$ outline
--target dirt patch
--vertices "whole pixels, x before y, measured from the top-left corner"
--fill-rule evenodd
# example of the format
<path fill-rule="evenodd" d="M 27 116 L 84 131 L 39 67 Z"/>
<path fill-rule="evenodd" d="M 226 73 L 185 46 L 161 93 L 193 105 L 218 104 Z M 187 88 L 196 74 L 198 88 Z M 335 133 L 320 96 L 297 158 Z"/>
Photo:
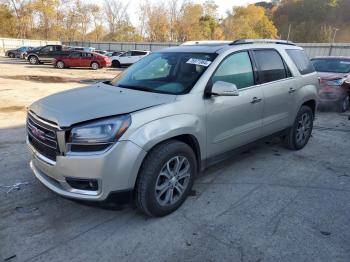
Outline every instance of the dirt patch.
<path fill-rule="evenodd" d="M 88 79 L 76 78 L 66 77 L 54 76 L 50 76 L 22 75 L 16 75 L 14 76 L 1 76 L 1 78 L 7 79 L 18 80 L 22 80 L 35 82 L 44 83 L 68 83 L 72 82 L 88 84 L 89 83 L 95 83 L 109 80 L 111 79 Z"/>
<path fill-rule="evenodd" d="M 7 107 L 0 107 L 0 113 L 18 112 L 19 111 L 26 111 L 26 107 L 24 106 L 11 106 Z"/>
<path fill-rule="evenodd" d="M 65 77 L 53 76 L 44 76 L 26 75 L 17 75 L 13 76 L 3 76 L 0 78 L 16 80 L 21 80 L 37 82 L 44 83 L 58 83 L 75 82 L 79 82 L 81 79 Z"/>

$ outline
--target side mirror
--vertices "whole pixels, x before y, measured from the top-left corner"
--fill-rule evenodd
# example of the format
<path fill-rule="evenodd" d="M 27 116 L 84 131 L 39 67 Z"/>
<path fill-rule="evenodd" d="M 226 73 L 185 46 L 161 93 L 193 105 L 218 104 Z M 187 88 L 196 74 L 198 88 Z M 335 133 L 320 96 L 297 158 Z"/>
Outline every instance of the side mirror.
<path fill-rule="evenodd" d="M 234 84 L 222 81 L 218 81 L 213 84 L 211 92 L 212 95 L 221 96 L 239 96 L 239 92 L 237 86 Z"/>

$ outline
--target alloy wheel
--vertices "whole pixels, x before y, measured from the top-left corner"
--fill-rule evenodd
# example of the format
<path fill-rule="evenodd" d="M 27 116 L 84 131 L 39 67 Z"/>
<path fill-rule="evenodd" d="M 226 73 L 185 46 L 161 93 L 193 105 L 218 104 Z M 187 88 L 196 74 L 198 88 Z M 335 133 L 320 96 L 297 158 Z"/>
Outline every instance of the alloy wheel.
<path fill-rule="evenodd" d="M 29 62 L 32 64 L 36 64 L 37 62 L 37 61 L 36 57 L 30 57 Z"/>
<path fill-rule="evenodd" d="M 300 145 L 304 145 L 308 139 L 311 133 L 312 121 L 312 120 L 309 114 L 307 113 L 305 113 L 301 115 L 298 121 L 297 127 L 296 138 L 296 142 Z"/>
<path fill-rule="evenodd" d="M 64 63 L 62 61 L 58 61 L 60 62 L 57 62 L 57 66 L 59 69 L 63 69 L 64 67 Z"/>
<path fill-rule="evenodd" d="M 96 63 L 92 63 L 91 66 L 93 70 L 97 70 L 99 67 L 100 66 Z"/>
<path fill-rule="evenodd" d="M 191 173 L 191 168 L 189 160 L 183 156 L 175 156 L 166 162 L 162 168 L 158 176 L 155 189 L 156 199 L 159 205 L 164 207 L 173 205 L 178 202 L 186 191 L 188 187 L 190 181 Z"/>

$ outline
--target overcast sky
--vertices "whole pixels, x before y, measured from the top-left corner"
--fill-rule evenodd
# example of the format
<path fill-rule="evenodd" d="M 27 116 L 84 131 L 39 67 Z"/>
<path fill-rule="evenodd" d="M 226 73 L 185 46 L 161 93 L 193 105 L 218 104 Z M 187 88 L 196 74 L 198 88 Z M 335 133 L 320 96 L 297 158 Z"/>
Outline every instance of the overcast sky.
<path fill-rule="evenodd" d="M 215 2 L 218 6 L 218 11 L 220 16 L 225 16 L 227 10 L 232 10 L 230 9 L 234 6 L 238 6 L 245 5 L 261 1 L 263 0 L 215 0 Z M 137 14 L 138 8 L 138 0 L 129 0 L 130 4 L 128 9 L 130 16 L 131 22 L 135 25 L 137 25 L 137 16 L 132 14 Z M 206 1 L 204 0 L 192 0 L 193 2 L 198 3 L 203 3 Z M 157 2 L 162 1 L 160 2 L 165 2 L 168 0 L 149 0 L 152 2 Z"/>

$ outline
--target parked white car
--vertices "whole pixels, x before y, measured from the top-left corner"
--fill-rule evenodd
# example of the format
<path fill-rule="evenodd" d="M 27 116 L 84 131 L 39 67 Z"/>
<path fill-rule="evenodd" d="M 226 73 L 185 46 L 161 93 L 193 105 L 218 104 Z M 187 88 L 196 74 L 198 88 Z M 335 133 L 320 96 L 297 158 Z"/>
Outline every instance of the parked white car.
<path fill-rule="evenodd" d="M 111 57 L 112 63 L 112 67 L 118 67 L 130 65 L 135 63 L 145 56 L 151 53 L 149 52 L 151 51 L 135 50 L 131 50 L 116 56 Z"/>

